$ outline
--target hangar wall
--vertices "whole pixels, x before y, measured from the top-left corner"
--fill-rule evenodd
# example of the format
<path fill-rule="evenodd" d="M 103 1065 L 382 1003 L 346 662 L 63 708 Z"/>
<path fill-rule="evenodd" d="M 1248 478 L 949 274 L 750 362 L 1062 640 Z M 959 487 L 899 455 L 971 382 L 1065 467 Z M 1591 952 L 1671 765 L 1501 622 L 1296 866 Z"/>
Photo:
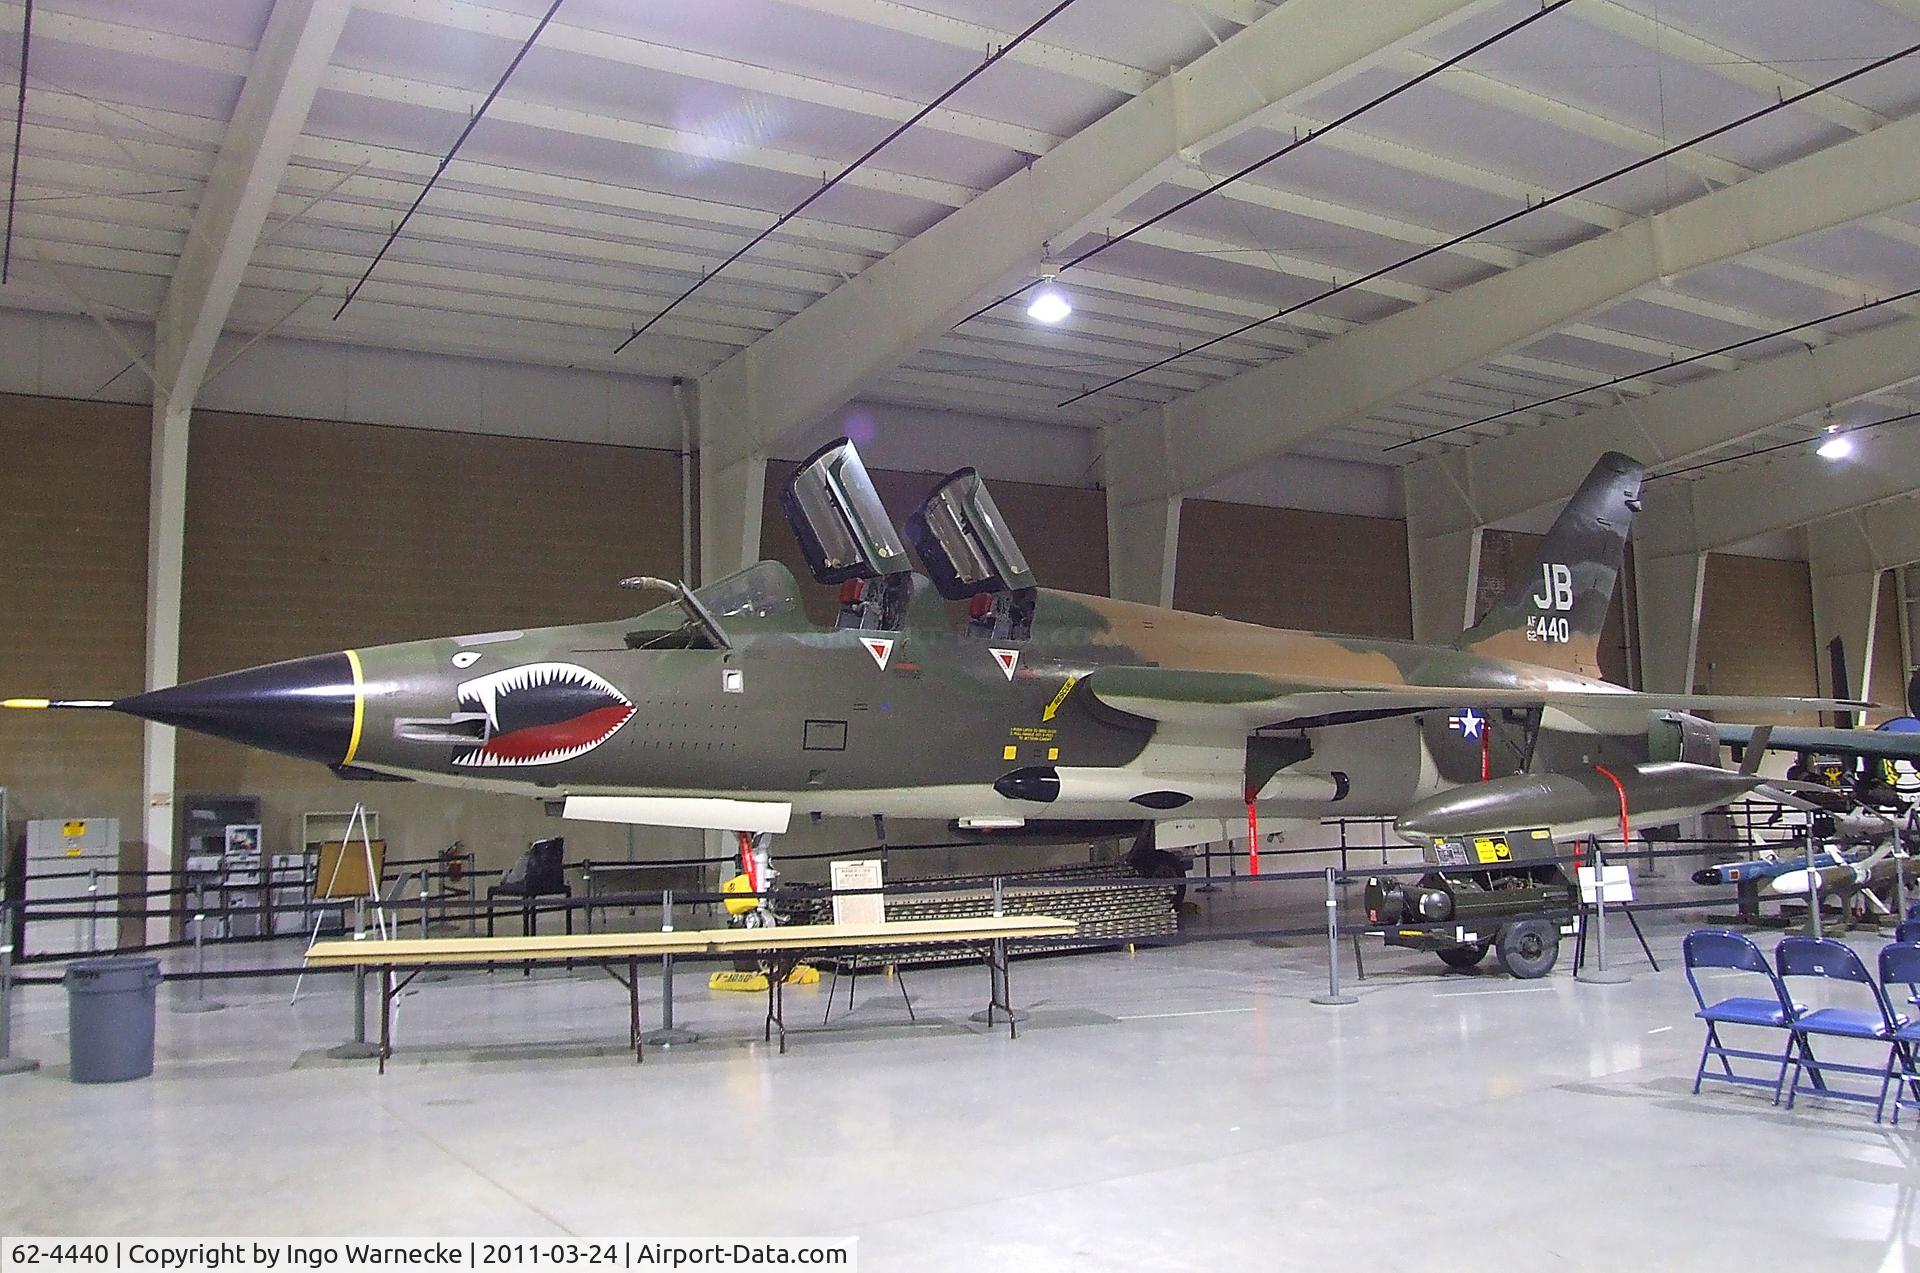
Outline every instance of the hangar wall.
<path fill-rule="evenodd" d="M 1175 604 L 1178 608 L 1264 624 L 1387 638 L 1411 637 L 1411 611 L 1405 520 L 1188 499 L 1183 503 L 1175 571 Z"/>
<path fill-rule="evenodd" d="M 183 679 L 298 655 L 445 633 L 616 617 L 637 608 L 613 583 L 632 572 L 677 573 L 679 557 L 678 461 L 657 450 L 199 412 L 190 459 L 181 669 Z M 6 553 L 19 582 L 1 610 L 7 691 L 77 696 L 136 693 L 142 682 L 149 410 L 134 406 L 0 396 L 0 443 L 11 461 L 0 469 Z M 182 732 L 178 768 L 179 792 L 260 794 L 269 848 L 297 842 L 302 812 L 348 809 L 357 798 L 382 814 L 394 856 L 429 855 L 459 838 L 488 857 L 508 856 L 528 839 L 564 832 L 581 852 L 624 857 L 626 829 L 551 821 L 530 801 L 448 794 L 412 784 L 344 783 L 317 766 Z M 0 717 L 0 783 L 8 786 L 12 819 L 82 814 L 119 817 L 128 842 L 139 833 L 140 726 L 117 715 L 14 713 Z"/>
<path fill-rule="evenodd" d="M 1697 691 L 1718 694 L 1818 695 L 1818 651 L 1815 643 L 1809 570 L 1806 562 L 1714 553 L 1707 556 L 1695 677 Z M 1770 718 L 1772 723 L 1819 725 L 1816 715 L 1785 714 Z"/>
<path fill-rule="evenodd" d="M 144 669 L 149 412 L 139 408 L 0 396 L 0 545 L 11 585 L 0 599 L 0 694 L 78 695 L 138 690 Z M 6 786 L 15 831 L 22 817 L 117 816 L 125 836 L 139 834 L 142 734 L 137 722 L 105 714 L 0 712 L 0 786 Z"/>

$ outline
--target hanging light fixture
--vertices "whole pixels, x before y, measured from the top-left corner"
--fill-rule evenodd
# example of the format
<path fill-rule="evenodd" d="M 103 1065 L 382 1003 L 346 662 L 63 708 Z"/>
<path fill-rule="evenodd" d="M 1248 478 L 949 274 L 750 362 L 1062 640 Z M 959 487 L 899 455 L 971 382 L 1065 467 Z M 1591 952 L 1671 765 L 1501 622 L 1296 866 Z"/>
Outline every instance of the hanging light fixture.
<path fill-rule="evenodd" d="M 1855 448 L 1852 438 L 1836 424 L 1829 424 L 1826 429 L 1824 438 L 1816 450 L 1817 456 L 1831 461 L 1835 461 L 1846 458 L 1853 454 Z"/>
<path fill-rule="evenodd" d="M 1036 321 L 1050 325 L 1059 323 L 1071 314 L 1072 306 L 1066 294 L 1053 281 L 1058 275 L 1058 265 L 1044 258 L 1039 271 L 1041 286 L 1034 294 L 1027 308 L 1027 315 Z"/>

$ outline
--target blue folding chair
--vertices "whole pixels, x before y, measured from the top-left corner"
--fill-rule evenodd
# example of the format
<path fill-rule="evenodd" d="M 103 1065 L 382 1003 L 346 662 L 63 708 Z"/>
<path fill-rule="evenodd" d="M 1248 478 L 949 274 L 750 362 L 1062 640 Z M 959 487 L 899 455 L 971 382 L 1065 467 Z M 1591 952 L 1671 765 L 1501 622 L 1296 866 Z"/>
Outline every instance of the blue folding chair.
<path fill-rule="evenodd" d="M 1897 1126 L 1901 1107 L 1920 1109 L 1920 1037 L 1920 1022 L 1908 1021 L 1898 1026 L 1894 1033 L 1893 1055 L 1890 1059 L 1897 1082 L 1892 1087 L 1894 1097 L 1892 1121 Z M 1903 985 L 1910 996 L 1920 981 L 1920 945 L 1897 942 L 1882 947 L 1877 961 L 1882 992 L 1890 1005 L 1897 994 L 1892 987 Z"/>
<path fill-rule="evenodd" d="M 1793 1056 L 1787 1106 L 1793 1109 L 1804 1073 L 1811 1076 L 1809 1091 L 1834 1099 L 1874 1105 L 1876 1122 L 1880 1122 L 1901 1045 L 1894 1035 L 1908 1020 L 1893 1013 L 1880 986 L 1851 947 L 1834 939 L 1788 936 L 1776 945 L 1775 962 L 1782 983 L 1793 977 L 1815 977 L 1864 985 L 1872 998 L 1872 1008 L 1830 1007 L 1804 1011 L 1791 1022 Z M 1850 1039 L 1887 1045 L 1887 1060 L 1878 1067 L 1822 1060 L 1814 1055 L 1810 1041 L 1815 1036 Z M 1875 1095 L 1830 1088 L 1824 1080 L 1827 1073 L 1851 1074 L 1880 1079 L 1880 1087 Z"/>
<path fill-rule="evenodd" d="M 1793 1051 L 1791 1023 L 1801 1010 L 1789 1000 L 1785 987 L 1760 948 L 1747 936 L 1732 931 L 1705 929 L 1689 933 L 1683 941 L 1683 962 L 1687 978 L 1700 1009 L 1694 1015 L 1705 1022 L 1706 1035 L 1692 1091 L 1697 1095 L 1704 1079 L 1770 1089 L 1777 1105 Z M 1695 970 L 1716 968 L 1756 974 L 1767 979 L 1769 994 L 1756 997 L 1730 997 L 1708 1004 L 1697 980 Z M 1719 1036 L 1719 1029 L 1727 1024 L 1780 1030 L 1783 1048 L 1777 1053 L 1727 1047 Z M 1771 1080 L 1734 1072 L 1729 1059 L 1743 1059 L 1778 1063 L 1778 1071 Z M 1709 1058 L 1718 1059 L 1724 1074 L 1708 1073 Z"/>
<path fill-rule="evenodd" d="M 1909 918 L 1896 925 L 1894 938 L 1896 942 L 1911 944 L 1920 943 L 1920 919 Z"/>

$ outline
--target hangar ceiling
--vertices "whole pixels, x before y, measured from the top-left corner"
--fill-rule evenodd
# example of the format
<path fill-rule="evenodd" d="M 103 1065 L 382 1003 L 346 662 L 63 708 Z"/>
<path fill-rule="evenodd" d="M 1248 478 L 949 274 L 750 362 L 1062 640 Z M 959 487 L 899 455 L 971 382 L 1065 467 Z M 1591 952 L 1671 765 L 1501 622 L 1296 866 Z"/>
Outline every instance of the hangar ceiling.
<path fill-rule="evenodd" d="M 1355 390 L 1352 410 L 1274 427 L 1280 449 L 1391 465 L 1471 447 L 1803 349 L 1889 331 L 1920 310 L 1885 298 L 1920 286 L 1920 210 L 1900 188 L 1913 171 L 1857 146 L 1920 111 L 1920 54 L 1900 59 L 1594 189 L 1062 406 L 1067 399 L 1920 42 L 1920 0 L 1577 0 L 1060 275 L 1074 312 L 1047 327 L 1010 302 L 954 327 L 963 314 L 1034 280 L 1040 258 L 977 280 L 967 305 L 918 331 L 903 357 L 855 371 L 861 396 L 1052 424 L 1111 426 L 1158 407 L 1268 394 L 1253 372 L 1325 346 L 1308 366 Z M 710 0 L 697 4 L 566 0 L 351 305 L 333 315 L 547 8 L 546 0 L 354 0 L 243 277 L 229 329 L 656 375 L 705 376 L 1180 68 L 1235 56 L 1236 36 L 1309 0 L 1080 0 L 616 355 L 633 330 L 1050 6 L 1037 0 Z M 269 0 L 35 0 L 7 304 L 149 325 L 159 312 L 268 21 Z M 1465 0 L 1281 101 L 1261 100 L 1259 66 L 1193 106 L 1236 118 L 1044 245 L 1050 259 L 1067 261 L 1539 10 L 1539 0 Z M 1682 236 L 1674 269 L 1569 318 L 1553 313 L 1557 282 L 1517 273 L 1655 217 L 1775 175 L 1705 246 Z M 1920 408 L 1910 371 L 1888 362 L 1883 382 L 1690 451 L 1711 460 Z M 1339 339 L 1452 296 L 1464 318 L 1407 323 L 1405 345 L 1339 346 Z M 1463 329 L 1499 320 L 1517 335 L 1479 354 Z M 26 7 L 0 4 L 14 66 Z M 1468 289 L 1511 273 L 1514 287 L 1473 307 Z M 1414 357 L 1444 340 L 1469 351 L 1460 365 Z M 1785 207 L 1797 231 L 1774 242 L 1757 229 Z M 1419 378 L 1402 388 L 1389 372 L 1404 349 Z"/>

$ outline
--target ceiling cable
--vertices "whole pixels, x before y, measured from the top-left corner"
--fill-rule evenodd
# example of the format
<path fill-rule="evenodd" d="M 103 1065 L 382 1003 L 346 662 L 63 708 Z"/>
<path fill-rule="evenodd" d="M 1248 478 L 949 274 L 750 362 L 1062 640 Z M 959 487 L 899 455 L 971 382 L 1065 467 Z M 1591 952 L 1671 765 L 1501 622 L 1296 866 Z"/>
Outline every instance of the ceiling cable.
<path fill-rule="evenodd" d="M 14 224 L 28 80 L 28 61 L 34 0 L 26 0 L 24 15 L 21 46 L 15 134 L 9 180 L 4 245 L 0 250 L 0 285 L 8 282 L 14 233 Z"/>
<path fill-rule="evenodd" d="M 1633 162 L 1600 175 L 1539 201 L 1529 200 L 1525 206 L 1475 228 L 1446 239 L 1409 256 L 1326 289 L 1306 299 L 1212 337 L 1191 347 L 1084 391 L 1057 404 L 1066 407 L 1182 358 L 1237 336 L 1467 242 L 1483 234 L 1586 193 L 1592 189 L 1662 161 L 1767 116 L 1792 107 L 1809 98 L 1919 52 L 1920 44 L 1914 44 L 1799 92 L 1782 97 L 1768 105 Z"/>
<path fill-rule="evenodd" d="M 1076 0 L 1059 0 L 1047 12 L 1004 44 L 993 50 L 982 62 L 892 130 L 760 232 L 700 278 L 628 335 L 613 351 L 619 354 L 700 289 L 865 164 L 881 151 L 933 112 L 1073 4 Z"/>
<path fill-rule="evenodd" d="M 1324 125 L 1297 135 L 1288 143 L 1217 180 L 1120 233 L 1111 236 L 1058 266 L 1062 273 L 1124 241 L 1302 147 L 1318 139 L 1503 40 L 1563 7 L 1572 0 L 1553 0 L 1549 4 L 1373 98 Z M 1041 281 L 1036 279 L 985 304 L 954 324 L 952 330 L 1027 292 Z"/>
<path fill-rule="evenodd" d="M 1735 455 L 1724 456 L 1678 469 L 1648 475 L 1647 482 L 1691 474 L 1723 464 L 1752 459 L 1786 449 L 1824 442 L 1835 436 L 1849 436 L 1882 426 L 1920 419 L 1920 411 L 1912 411 L 1901 414 L 1870 421 L 1842 430 L 1825 431 L 1813 437 L 1789 440 Z"/>
<path fill-rule="evenodd" d="M 351 303 L 475 128 L 557 12 L 564 0 L 552 0 L 551 4 L 479 106 L 473 113 L 448 151 L 359 278 L 348 292 L 333 316 L 336 321 Z"/>
<path fill-rule="evenodd" d="M 1856 305 L 1730 343 L 1543 398 L 1516 405 L 1505 410 L 1392 444 L 1383 449 L 1383 454 L 1443 438 L 1455 433 L 1542 407 L 1567 401 L 1584 394 L 1600 391 L 1651 375 L 1683 367 L 1809 328 L 1919 297 L 1920 288 L 1914 288 L 1885 298 Z"/>

